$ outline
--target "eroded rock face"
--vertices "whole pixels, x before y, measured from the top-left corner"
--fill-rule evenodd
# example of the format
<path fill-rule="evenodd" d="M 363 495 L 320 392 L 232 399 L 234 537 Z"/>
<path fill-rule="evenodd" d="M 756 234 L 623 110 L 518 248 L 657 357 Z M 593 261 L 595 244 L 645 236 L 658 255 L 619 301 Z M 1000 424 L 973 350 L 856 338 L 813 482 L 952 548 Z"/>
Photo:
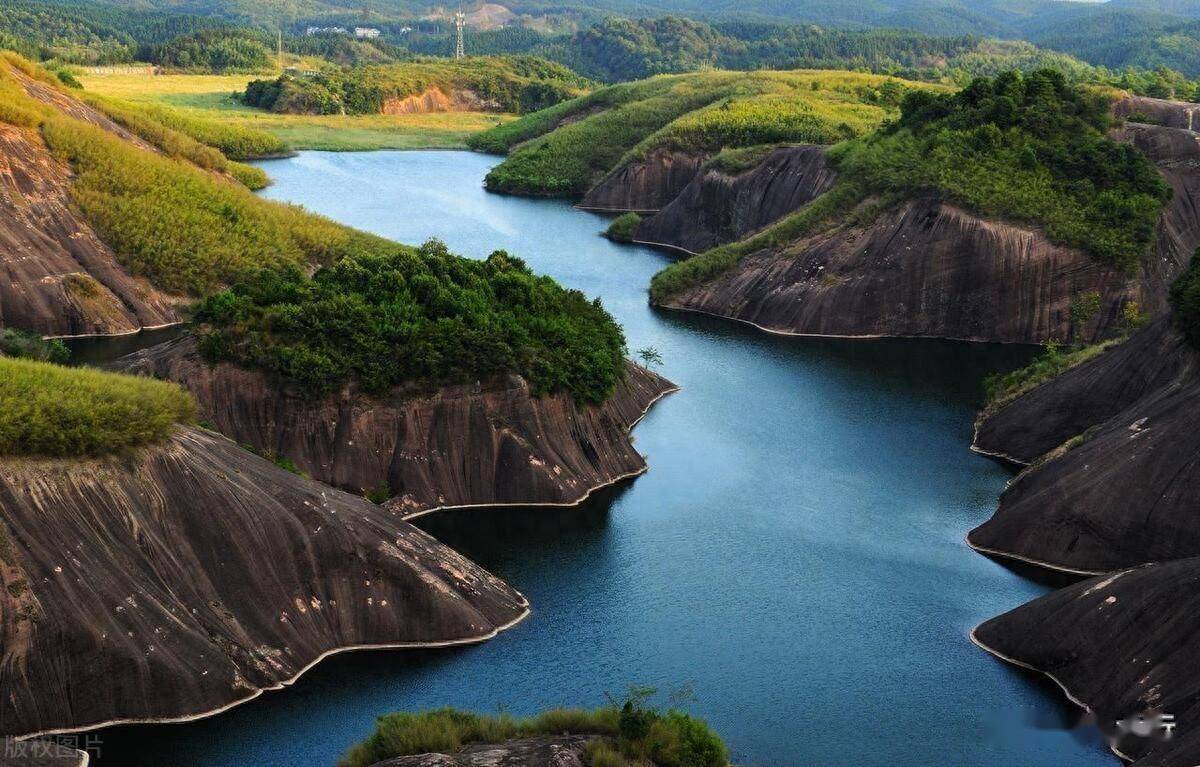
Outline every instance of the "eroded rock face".
<path fill-rule="evenodd" d="M 431 753 L 396 758 L 377 763 L 372 767 L 586 767 L 585 755 L 587 744 L 596 737 L 583 735 L 565 735 L 517 739 L 498 744 L 479 744 L 468 746 L 454 754 Z"/>
<path fill-rule="evenodd" d="M 36 131 L 0 124 L 0 326 L 18 327 L 46 335 L 95 335 L 128 333 L 180 320 L 171 299 L 124 271 L 112 250 L 102 242 L 90 225 L 78 215 L 70 200 L 71 171 L 64 163 L 53 157 Z"/>
<path fill-rule="evenodd" d="M 974 444 L 978 451 L 1022 464 L 1029 464 L 1069 440 L 1106 421 L 1145 397 L 1200 375 L 1200 359 L 1172 325 L 1170 317 L 1164 316 L 1122 343 L 1097 357 L 1022 395 L 998 410 L 984 414 L 978 421 Z"/>
<path fill-rule="evenodd" d="M 1139 96 L 1129 96 L 1114 103 L 1113 112 L 1117 117 L 1128 119 L 1145 116 L 1154 124 L 1166 127 L 1183 129 L 1191 131 L 1200 131 L 1200 105 L 1196 104 Z"/>
<path fill-rule="evenodd" d="M 707 159 L 703 156 L 665 150 L 653 150 L 640 160 L 620 166 L 589 190 L 578 206 L 585 209 L 614 212 L 636 211 L 642 213 L 656 212 L 677 197 L 692 180 Z"/>
<path fill-rule="evenodd" d="M 1086 253 L 1052 244 L 1038 230 L 980 218 L 934 198 L 915 199 L 881 214 L 868 226 L 849 224 L 745 257 L 739 265 L 707 284 L 672 298 L 666 306 L 740 319 L 777 332 L 841 336 L 921 336 L 1034 343 L 1051 339 L 1085 341 L 1111 335 L 1120 323 L 1122 306 L 1131 301 L 1152 318 L 1166 314 L 1169 284 L 1183 271 L 1200 241 L 1200 135 L 1187 129 L 1198 127 L 1200 107 L 1173 102 L 1131 98 L 1116 105 L 1117 114 L 1149 113 L 1158 125 L 1126 123 L 1112 137 L 1133 144 L 1155 163 L 1174 193 L 1159 223 L 1155 251 L 1145 259 L 1141 273 L 1133 278 L 1094 262 Z M 745 236 L 806 204 L 828 188 L 833 179 L 814 148 L 775 151 L 761 166 L 735 179 L 701 172 L 670 202 L 643 206 L 660 212 L 642 222 L 634 239 L 696 252 Z M 622 183 L 637 200 L 652 199 L 643 186 L 661 171 L 631 165 L 610 175 L 599 187 L 607 199 L 619 200 Z M 1070 305 L 1079 295 L 1095 292 L 1101 295 L 1101 311 L 1083 327 L 1072 327 Z M 639 207 L 627 200 L 620 209 Z"/>
<path fill-rule="evenodd" d="M 1116 720 L 1154 709 L 1176 716 L 1175 736 L 1167 742 L 1125 736 L 1116 746 L 1139 767 L 1192 767 L 1200 762 L 1200 645 L 1196 640 L 1200 627 L 1200 559 L 1188 559 L 1107 574 L 1057 591 L 982 624 L 973 632 L 978 643 L 1009 660 L 1052 675 L 1077 701 L 1093 709 L 1100 724 L 1111 731 Z"/>
<path fill-rule="evenodd" d="M 167 720 L 200 716 L 285 684 L 330 651 L 367 646 L 429 646 L 481 641 L 524 616 L 527 602 L 503 582 L 400 519 L 398 514 L 283 470 L 212 433 L 184 427 L 163 444 L 97 460 L 0 460 L 0 629 L 0 689 L 0 734 L 27 734 L 49 730 L 88 728 L 116 720 Z"/>
<path fill-rule="evenodd" d="M 635 235 L 635 241 L 678 248 L 693 253 L 699 253 L 722 244 L 739 240 L 802 207 L 829 189 L 836 176 L 826 161 L 824 146 L 801 146 L 774 150 L 758 167 L 734 176 L 710 168 L 697 173 L 683 191 L 656 214 L 642 221 Z"/>
<path fill-rule="evenodd" d="M 499 101 L 486 99 L 469 90 L 455 90 L 449 95 L 439 88 L 431 88 L 425 91 L 405 97 L 392 97 L 383 102 L 380 113 L 389 115 L 418 114 L 465 111 L 500 111 L 502 107 Z"/>
<path fill-rule="evenodd" d="M 572 504 L 581 500 L 593 489 L 645 471 L 646 463 L 630 442 L 629 431 L 656 399 L 674 389 L 672 383 L 629 362 L 624 380 L 605 404 L 578 408 L 568 395 L 533 398 L 527 383 L 516 375 L 487 386 L 449 386 L 432 395 L 397 394 L 386 398 L 368 398 L 349 390 L 315 403 L 279 392 L 259 373 L 228 365 L 208 366 L 196 353 L 190 336 L 128 356 L 119 365 L 122 369 L 176 381 L 196 394 L 201 418 L 226 435 L 261 452 L 286 457 L 309 476 L 356 493 L 391 492 L 389 506 L 410 515 L 452 505 Z"/>
<path fill-rule="evenodd" d="M 1046 445 L 1055 445 L 1088 431 L 1082 444 L 1053 452 L 1015 479 L 1005 491 L 995 516 L 969 534 L 968 541 L 979 549 L 1068 570 L 1098 572 L 1154 561 L 1200 556 L 1200 425 L 1200 356 L 1164 318 L 1108 353 L 1078 367 L 1022 397 L 981 423 L 980 442 L 1009 454 L 1028 455 Z"/>
<path fill-rule="evenodd" d="M 746 256 L 737 267 L 704 285 L 673 297 L 667 306 L 736 318 L 778 332 L 835 336 L 922 336 L 1010 342 L 1040 342 L 1053 338 L 1092 338 L 1106 333 L 1120 321 L 1121 306 L 1129 299 L 1145 303 L 1144 291 L 1118 270 L 1099 264 L 1080 251 L 1051 244 L 1041 233 L 998 222 L 988 221 L 931 198 L 919 198 L 883 213 L 869 226 L 846 224 L 775 250 L 769 249 Z M 1102 310 L 1083 328 L 1072 328 L 1069 308 L 1078 295 L 1093 292 L 1100 294 Z"/>

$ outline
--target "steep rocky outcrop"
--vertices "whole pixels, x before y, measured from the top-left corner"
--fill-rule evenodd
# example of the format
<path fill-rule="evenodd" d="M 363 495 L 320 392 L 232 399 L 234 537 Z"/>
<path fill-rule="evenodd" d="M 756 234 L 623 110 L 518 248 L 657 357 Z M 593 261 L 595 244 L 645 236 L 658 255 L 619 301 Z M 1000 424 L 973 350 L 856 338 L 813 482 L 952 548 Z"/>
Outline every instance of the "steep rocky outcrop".
<path fill-rule="evenodd" d="M 703 165 L 706 157 L 662 149 L 649 151 L 645 157 L 619 166 L 591 189 L 579 204 L 580 208 L 599 211 L 652 213 L 659 210 L 677 197 L 692 180 Z"/>
<path fill-rule="evenodd" d="M 1079 294 L 1097 292 L 1103 308 L 1082 332 L 1085 339 L 1104 333 L 1120 321 L 1120 308 L 1127 300 L 1146 301 L 1143 291 L 1117 270 L 1099 264 L 1080 251 L 1052 244 L 1039 232 L 976 217 L 958 207 L 930 198 L 920 198 L 883 212 L 870 224 L 847 223 L 776 249 L 766 249 L 746 256 L 736 267 L 712 281 L 670 299 L 668 306 L 740 319 L 774 332 L 853 337 L 890 336 L 924 336 L 1012 342 L 1035 342 L 1071 336 L 1070 306 Z"/>
<path fill-rule="evenodd" d="M 1200 104 L 1188 103 L 1141 96 L 1129 96 L 1114 102 L 1113 113 L 1119 118 L 1137 121 L 1144 117 L 1152 124 L 1165 127 L 1176 128 L 1192 131 L 1200 131 Z"/>
<path fill-rule="evenodd" d="M 1102 572 L 1152 561 L 1200 556 L 1200 522 L 1195 513 L 1200 504 L 1200 356 L 1164 318 L 1119 346 L 1023 396 L 981 422 L 977 443 L 1007 455 L 1028 456 L 1047 445 L 1054 447 L 1082 434 L 1077 443 L 1055 450 L 1017 477 L 1003 493 L 996 515 L 969 534 L 968 541 L 978 549 L 1062 569 L 1085 572 Z"/>
<path fill-rule="evenodd" d="M 1069 440 L 1106 421 L 1140 400 L 1163 389 L 1179 385 L 1190 378 L 1200 377 L 1200 358 L 1173 327 L 1170 316 L 1164 316 L 1101 355 L 1066 371 L 1054 379 L 1025 393 L 1001 407 L 984 413 L 978 421 L 974 444 L 977 451 L 1021 464 L 1029 464 Z"/>
<path fill-rule="evenodd" d="M 20 327 L 46 335 L 98 335 L 128 333 L 180 320 L 171 300 L 142 280 L 132 277 L 121 267 L 113 251 L 103 243 L 89 224 L 80 217 L 70 201 L 71 172 L 67 165 L 53 157 L 36 131 L 0 124 L 0 326 Z"/>
<path fill-rule="evenodd" d="M 453 754 L 431 753 L 394 758 L 377 763 L 371 767 L 586 767 L 585 753 L 587 745 L 596 736 L 578 735 L 563 735 L 516 739 L 497 744 L 477 744 L 468 746 Z"/>
<path fill-rule="evenodd" d="M 483 641 L 527 614 L 526 601 L 506 584 L 383 508 L 285 471 L 211 432 L 183 427 L 162 444 L 107 458 L 63 460 L 7 458 L 0 462 L 0 646 L 4 651 L 0 670 L 0 734 L 31 734 L 49 730 L 88 728 L 120 720 L 176 720 L 209 714 L 290 682 L 325 655 L 344 649 L 447 645 Z"/>
<path fill-rule="evenodd" d="M 684 190 L 656 214 L 643 220 L 634 235 L 634 241 L 680 249 L 692 253 L 699 253 L 721 244 L 739 240 L 802 207 L 829 189 L 835 178 L 835 173 L 826 161 L 824 146 L 799 146 L 775 149 L 756 168 L 733 175 L 709 167 L 696 174 Z"/>
<path fill-rule="evenodd" d="M 1171 740 L 1124 736 L 1114 746 L 1138 767 L 1192 767 L 1200 762 L 1200 646 L 1200 559 L 1188 559 L 1113 573 L 1059 590 L 980 625 L 973 634 L 977 643 L 1006 660 L 1047 674 L 1055 679 L 1075 702 L 1091 709 L 1102 728 L 1113 733 L 1115 721 L 1140 713 L 1156 712 L 1174 715 L 1177 727 Z"/>
<path fill-rule="evenodd" d="M 1200 241 L 1200 135 L 1179 126 L 1195 125 L 1196 106 L 1135 98 L 1117 103 L 1117 114 L 1153 113 L 1156 125 L 1128 123 L 1113 132 L 1114 139 L 1130 142 L 1155 163 L 1174 193 L 1159 223 L 1155 252 L 1146 258 L 1142 272 L 1134 278 L 1099 264 L 1081 251 L 1052 244 L 1040 230 L 982 218 L 932 197 L 913 199 L 884 211 L 864 226 L 848 216 L 829 230 L 748 255 L 735 267 L 706 284 L 670 298 L 664 305 L 738 319 L 775 332 L 835 336 L 923 336 L 1035 343 L 1053 338 L 1083 341 L 1111 335 L 1121 321 L 1122 307 L 1131 300 L 1153 318 L 1166 313 L 1168 285 L 1184 268 Z M 634 240 L 696 252 L 743 237 L 798 209 L 827 189 L 833 178 L 814 147 L 773 152 L 759 167 L 733 178 L 713 171 L 700 172 L 667 203 L 661 197 L 674 191 L 674 184 L 664 184 L 658 197 L 645 186 L 668 166 L 629 165 L 612 173 L 594 192 L 618 209 L 658 210 L 639 225 Z M 1101 296 L 1101 311 L 1083 327 L 1072 327 L 1070 306 L 1079 296 L 1095 292 Z"/>
<path fill-rule="evenodd" d="M 119 362 L 121 369 L 176 381 L 196 394 L 201 418 L 229 437 L 264 453 L 285 457 L 310 476 L 359 494 L 388 491 L 391 507 L 412 515 L 443 507 L 475 505 L 574 504 L 594 489 L 643 472 L 647 464 L 631 443 L 629 431 L 656 399 L 675 389 L 670 382 L 630 362 L 615 394 L 601 406 L 577 407 L 568 395 L 534 398 L 525 380 L 515 376 L 484 386 L 452 386 L 431 394 L 397 393 L 385 398 L 367 398 L 351 389 L 317 402 L 290 396 L 272 387 L 262 374 L 225 364 L 210 367 L 196 355 L 192 338 L 183 338 L 132 355 Z"/>

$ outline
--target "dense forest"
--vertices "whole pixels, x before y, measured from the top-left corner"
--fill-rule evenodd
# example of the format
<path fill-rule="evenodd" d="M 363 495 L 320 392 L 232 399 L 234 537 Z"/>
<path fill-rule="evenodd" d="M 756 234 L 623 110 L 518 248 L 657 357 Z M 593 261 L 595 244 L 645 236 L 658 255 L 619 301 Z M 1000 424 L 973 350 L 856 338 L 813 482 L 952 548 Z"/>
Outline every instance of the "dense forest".
<path fill-rule="evenodd" d="M 353 380 L 369 393 L 382 394 L 403 383 L 458 384 L 514 372 L 524 376 L 537 394 L 567 391 L 582 401 L 599 402 L 610 396 L 622 372 L 625 341 L 620 329 L 598 301 L 589 301 L 581 292 L 563 289 L 550 278 L 534 276 L 522 261 L 498 250 L 482 262 L 454 256 L 437 240 L 418 248 L 382 246 L 341 260 L 309 277 L 299 269 L 268 271 L 204 301 L 197 313 L 201 351 L 211 360 L 228 360 L 263 370 L 307 395 L 323 395 Z"/>
<path fill-rule="evenodd" d="M 532 57 L 474 57 L 461 60 L 425 59 L 405 63 L 348 68 L 330 68 L 310 76 L 283 75 L 275 79 L 251 81 L 242 98 L 246 104 L 281 113 L 302 114 L 379 114 L 389 101 L 423 94 L 435 88 L 448 98 L 457 93 L 469 93 L 475 110 L 523 113 L 539 110 L 582 94 L 590 83 L 561 65 Z"/>

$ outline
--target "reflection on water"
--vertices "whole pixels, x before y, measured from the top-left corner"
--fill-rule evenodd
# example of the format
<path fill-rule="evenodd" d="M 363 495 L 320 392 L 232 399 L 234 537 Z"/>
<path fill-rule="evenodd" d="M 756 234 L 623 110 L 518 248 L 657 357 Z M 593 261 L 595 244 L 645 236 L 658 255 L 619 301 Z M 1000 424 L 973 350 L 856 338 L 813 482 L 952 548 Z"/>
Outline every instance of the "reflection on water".
<path fill-rule="evenodd" d="M 330 659 L 285 693 L 272 693 L 211 720 L 175 727 L 109 729 L 101 765 L 193 764 L 214 767 L 329 765 L 385 711 L 445 706 L 524 713 L 555 705 L 596 705 L 633 682 L 669 689 L 691 682 L 699 699 L 693 708 L 727 737 L 738 765 L 914 765 L 1080 767 L 1112 764 L 1101 745 L 1029 724 L 1069 711 L 1059 695 L 975 648 L 967 638 L 973 625 L 1045 592 L 1046 585 L 970 551 L 962 536 L 990 515 L 1010 472 L 967 450 L 984 375 L 1020 365 L 1032 349 L 917 340 L 873 341 L 778 337 L 712 318 L 650 309 L 645 298 L 649 278 L 669 259 L 646 248 L 618 246 L 600 237 L 608 221 L 560 202 L 486 195 L 479 183 L 495 160 L 466 152 L 310 154 L 266 165 L 276 182 L 266 194 L 404 242 L 418 243 L 433 235 L 472 258 L 503 247 L 564 284 L 600 298 L 625 328 L 630 348 L 654 345 L 665 359 L 661 372 L 683 388 L 656 405 L 636 430 L 636 445 L 648 458 L 650 472 L 571 509 L 466 510 L 423 518 L 419 524 L 501 575 L 530 598 L 534 614 L 523 623 L 482 646 L 434 652 L 355 653 Z"/>
<path fill-rule="evenodd" d="M 63 341 L 71 351 L 69 364 L 76 365 L 104 366 L 128 354 L 174 339 L 184 332 L 185 326 L 175 325 L 169 327 L 150 330 L 143 330 L 137 333 L 113 336 L 67 339 Z"/>

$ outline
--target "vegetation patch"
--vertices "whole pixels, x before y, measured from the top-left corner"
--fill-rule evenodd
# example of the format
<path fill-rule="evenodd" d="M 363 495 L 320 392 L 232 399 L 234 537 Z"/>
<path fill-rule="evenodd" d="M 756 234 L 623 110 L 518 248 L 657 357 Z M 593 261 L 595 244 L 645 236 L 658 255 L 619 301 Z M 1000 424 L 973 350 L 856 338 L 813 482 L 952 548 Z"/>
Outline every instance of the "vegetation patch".
<path fill-rule="evenodd" d="M 126 119 L 134 123 L 140 118 L 173 130 L 209 147 L 217 149 L 228 159 L 237 161 L 276 156 L 287 153 L 290 149 L 283 141 L 268 132 L 250 127 L 219 122 L 162 105 L 119 102 L 113 99 L 89 94 L 85 99 L 125 125 Z"/>
<path fill-rule="evenodd" d="M 339 767 L 365 767 L 395 757 L 427 753 L 453 754 L 468 745 L 477 743 L 494 744 L 517 738 L 565 735 L 594 735 L 599 737 L 587 749 L 589 767 L 728 767 L 728 754 L 725 745 L 706 723 L 678 710 L 659 711 L 632 700 L 621 707 L 609 706 L 593 710 L 557 709 L 529 718 L 516 718 L 506 714 L 488 716 L 447 708 L 421 713 L 396 713 L 378 717 L 373 734 L 349 751 L 339 763 Z"/>
<path fill-rule="evenodd" d="M 632 242 L 637 230 L 641 223 L 642 218 L 637 212 L 628 212 L 614 219 L 606 231 L 606 236 L 614 241 L 628 243 Z"/>
<path fill-rule="evenodd" d="M 581 196 L 608 171 L 660 149 L 696 154 L 716 154 L 726 149 L 776 143 L 831 143 L 869 131 L 894 113 L 901 97 L 913 85 L 877 76 L 845 72 L 706 72 L 677 76 L 666 76 L 603 88 L 587 96 L 504 125 L 471 140 L 473 149 L 511 154 L 487 176 L 487 188 L 500 192 Z"/>
<path fill-rule="evenodd" d="M 1153 240 L 1155 225 L 1171 192 L 1150 162 L 1132 146 L 1111 141 L 1104 133 L 1110 127 L 1109 100 L 1102 94 L 1071 85 L 1057 72 L 1043 69 L 1028 76 L 1012 71 L 993 79 L 979 78 L 957 94 L 940 94 L 917 90 L 905 98 L 900 119 L 869 137 L 838 146 L 831 156 L 841 175 L 874 192 L 904 195 L 937 194 L 963 205 L 975 213 L 1042 227 L 1052 241 L 1086 250 L 1096 259 L 1133 273 Z"/>
<path fill-rule="evenodd" d="M 248 84 L 242 99 L 246 104 L 279 113 L 302 114 L 380 114 L 390 100 L 422 95 L 435 89 L 450 97 L 459 92 L 469 92 L 485 111 L 524 113 L 539 110 L 581 94 L 589 84 L 565 67 L 532 57 L 476 57 L 462 60 L 428 59 L 404 63 L 323 70 L 311 76 L 284 75 L 274 80 L 255 80 Z"/>
<path fill-rule="evenodd" d="M 0 357 L 0 455 L 86 456 L 100 454 L 157 441 L 167 436 L 176 423 L 190 421 L 194 415 L 194 404 L 190 396 L 176 385 L 143 378 L 112 374 L 84 368 L 68 368 L 46 362 Z"/>
<path fill-rule="evenodd" d="M 1170 298 L 1175 323 L 1193 345 L 1200 347 L 1200 250 L 1198 250 L 1187 269 L 1172 286 Z"/>
<path fill-rule="evenodd" d="M 439 384 L 468 383 L 514 372 L 524 375 L 537 395 L 567 391 L 581 401 L 600 402 L 609 396 L 623 373 L 625 346 L 622 332 L 598 300 L 589 301 L 581 292 L 562 288 L 549 278 L 534 276 L 522 261 L 498 250 L 483 262 L 453 256 L 440 241 L 431 241 L 418 249 L 389 244 L 345 258 L 309 277 L 297 269 L 268 271 L 205 300 L 197 311 L 200 350 L 210 360 L 226 360 L 262 369 L 307 395 L 323 395 L 353 380 L 369 393 L 380 394 L 402 384 Z"/>
<path fill-rule="evenodd" d="M 38 334 L 13 328 L 0 328 L 0 357 L 11 357 L 59 363 L 65 363 L 70 355 L 70 350 L 60 339 L 45 340 Z"/>
<path fill-rule="evenodd" d="M 1028 392 L 1081 364 L 1102 354 L 1120 343 L 1123 337 L 1076 348 L 1064 348 L 1060 343 L 1051 341 L 1044 345 L 1042 354 L 1026 367 L 1005 374 L 989 376 L 985 381 L 986 404 L 983 415 L 993 413 Z"/>

